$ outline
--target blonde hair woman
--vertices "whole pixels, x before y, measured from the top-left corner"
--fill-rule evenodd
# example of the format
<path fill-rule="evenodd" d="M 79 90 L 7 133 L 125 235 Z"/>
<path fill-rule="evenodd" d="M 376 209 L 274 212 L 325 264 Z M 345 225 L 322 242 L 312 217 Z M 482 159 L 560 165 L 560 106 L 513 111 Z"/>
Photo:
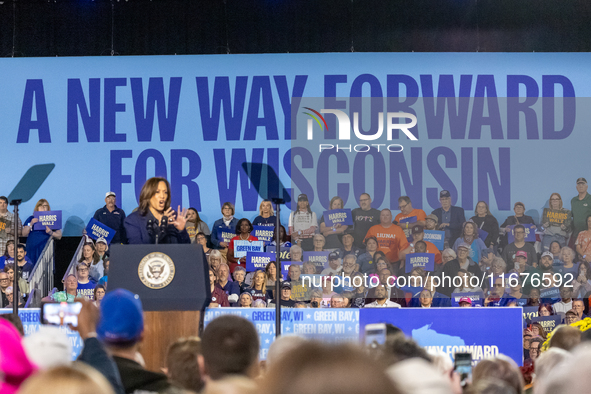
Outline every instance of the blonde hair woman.
<path fill-rule="evenodd" d="M 21 387 L 19 394 L 36 394 L 40 393 L 47 394 L 114 394 L 112 387 L 105 377 L 96 370 L 82 363 L 75 362 L 70 366 L 62 366 L 43 371 L 27 379 Z"/>

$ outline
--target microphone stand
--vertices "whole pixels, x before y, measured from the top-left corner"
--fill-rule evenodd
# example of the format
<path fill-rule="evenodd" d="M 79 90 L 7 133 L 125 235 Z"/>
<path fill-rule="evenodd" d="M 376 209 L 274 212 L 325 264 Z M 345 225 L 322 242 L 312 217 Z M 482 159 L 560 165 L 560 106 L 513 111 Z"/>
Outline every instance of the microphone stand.
<path fill-rule="evenodd" d="M 281 285 L 280 280 L 282 275 L 281 262 L 281 253 L 280 230 L 281 225 L 280 218 L 280 205 L 284 203 L 284 199 L 278 198 L 273 198 L 272 200 L 276 205 L 277 210 L 276 215 L 275 241 L 276 243 L 276 272 L 275 295 L 276 305 L 275 303 L 276 317 L 276 338 L 281 335 Z"/>
<path fill-rule="evenodd" d="M 13 289 L 13 312 L 15 316 L 18 316 L 18 312 L 20 296 L 19 291 L 19 285 L 18 287 L 20 273 L 18 263 L 18 251 L 19 237 L 18 233 L 19 211 L 19 206 L 22 201 L 21 199 L 16 199 L 9 202 L 14 206 L 14 215 L 13 219 L 14 223 L 14 264 Z"/>

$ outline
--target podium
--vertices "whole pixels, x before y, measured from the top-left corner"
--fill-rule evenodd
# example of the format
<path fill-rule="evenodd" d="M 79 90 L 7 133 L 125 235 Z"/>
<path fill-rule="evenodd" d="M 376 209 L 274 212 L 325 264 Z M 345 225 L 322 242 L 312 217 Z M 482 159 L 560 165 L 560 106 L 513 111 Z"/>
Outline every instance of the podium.
<path fill-rule="evenodd" d="M 177 339 L 183 337 L 198 336 L 199 332 L 200 313 L 211 300 L 208 265 L 201 244 L 148 244 L 146 245 L 115 245 L 111 246 L 110 268 L 108 278 L 108 292 L 121 287 L 139 295 L 144 311 L 144 339 L 141 350 L 148 369 L 159 372 L 164 365 L 167 347 Z"/>

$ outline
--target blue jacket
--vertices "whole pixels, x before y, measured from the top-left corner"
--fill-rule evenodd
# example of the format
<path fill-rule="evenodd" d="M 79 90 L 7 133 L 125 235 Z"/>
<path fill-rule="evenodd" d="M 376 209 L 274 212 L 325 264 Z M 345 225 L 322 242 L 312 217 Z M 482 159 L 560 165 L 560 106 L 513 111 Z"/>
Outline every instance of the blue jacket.
<path fill-rule="evenodd" d="M 148 219 L 156 220 L 149 211 L 147 215 L 143 216 L 137 211 L 129 215 L 125 220 L 124 224 L 129 244 L 151 244 L 155 243 L 155 239 L 149 235 L 147 228 Z M 176 244 L 189 243 L 191 242 L 190 237 L 185 229 L 178 231 L 174 225 L 169 225 L 167 229 L 168 233 L 165 237 L 159 239 L 159 243 L 164 244 Z"/>
<path fill-rule="evenodd" d="M 465 216 L 464 209 L 460 207 L 450 206 L 451 216 L 450 223 L 448 228 L 450 231 L 450 238 L 448 243 L 450 247 L 454 244 L 456 239 L 461 235 L 462 227 L 465 221 L 466 221 Z M 443 224 L 442 220 L 443 208 L 437 208 L 431 213 L 437 216 L 439 225 Z"/>
<path fill-rule="evenodd" d="M 111 243 L 116 244 L 122 243 L 123 244 L 127 243 L 126 231 L 124 226 L 124 222 L 126 218 L 125 212 L 121 209 L 115 206 L 114 212 L 109 212 L 105 205 L 103 208 L 98 209 L 95 213 L 93 218 L 103 224 L 117 231 L 116 232 L 112 239 Z"/>
<path fill-rule="evenodd" d="M 218 229 L 223 229 L 233 233 L 235 233 L 238 220 L 234 217 L 230 222 L 229 226 L 225 225 L 223 218 L 221 218 L 215 221 L 212 227 L 211 234 L 211 241 L 215 248 L 220 250 L 220 242 L 224 242 L 218 238 Z"/>

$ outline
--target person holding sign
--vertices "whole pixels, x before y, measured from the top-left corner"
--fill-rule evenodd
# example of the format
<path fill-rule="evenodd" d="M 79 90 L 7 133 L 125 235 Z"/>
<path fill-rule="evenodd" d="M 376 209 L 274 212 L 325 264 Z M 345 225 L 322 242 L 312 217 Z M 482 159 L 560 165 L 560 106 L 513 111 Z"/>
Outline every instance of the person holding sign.
<path fill-rule="evenodd" d="M 225 202 L 221 208 L 222 218 L 215 221 L 212 227 L 211 241 L 214 247 L 222 251 L 222 255 L 226 258 L 228 245 L 231 238 L 227 239 L 221 237 L 220 234 L 225 232 L 235 234 L 238 221 L 234 216 L 235 210 L 234 205 L 229 202 Z"/>
<path fill-rule="evenodd" d="M 276 225 L 276 218 L 271 200 L 264 199 L 261 203 L 259 207 L 259 216 L 256 217 L 253 222 L 253 226 L 267 226 L 272 227 Z"/>
<path fill-rule="evenodd" d="M 488 204 L 484 201 L 479 201 L 476 206 L 475 211 L 475 215 L 471 219 L 476 225 L 481 230 L 487 233 L 486 237 L 483 239 L 484 243 L 487 247 L 493 248 L 497 243 L 498 238 L 499 234 L 499 226 L 498 222 L 494 216 L 490 212 Z"/>
<path fill-rule="evenodd" d="M 501 226 L 503 234 L 500 239 L 500 247 L 504 250 L 508 243 L 508 234 L 511 230 L 510 226 L 514 226 L 520 224 L 529 224 L 536 225 L 532 217 L 524 214 L 525 212 L 525 205 L 521 202 L 516 202 L 514 205 L 514 211 L 515 215 L 507 217 Z"/>
<path fill-rule="evenodd" d="M 94 215 L 93 218 L 104 225 L 116 231 L 111 240 L 112 244 L 127 244 L 127 238 L 125 230 L 124 223 L 126 216 L 125 212 L 120 208 L 116 206 L 116 194 L 110 190 L 106 194 L 104 207 L 97 210 Z"/>
<path fill-rule="evenodd" d="M 58 240 L 62 238 L 62 230 L 52 230 L 47 226 L 41 230 L 37 230 L 33 229 L 34 224 L 40 221 L 32 215 L 26 219 L 22 232 L 23 236 L 27 237 L 27 241 L 26 244 L 29 257 L 35 265 L 50 237 Z M 36 204 L 34 208 L 34 212 L 50 211 L 51 209 L 48 201 L 44 199 L 40 199 Z"/>
<path fill-rule="evenodd" d="M 441 267 L 442 261 L 442 257 L 440 252 L 434 244 L 428 241 L 424 241 L 424 232 L 423 227 L 417 224 L 417 225 L 412 226 L 411 233 L 413 240 L 411 247 L 414 247 L 418 241 L 423 241 L 426 245 L 426 253 L 431 253 L 435 255 L 435 265 L 436 263 L 435 271 L 439 271 Z M 414 253 L 417 252 L 413 248 L 410 253 Z"/>
<path fill-rule="evenodd" d="M 235 256 L 237 253 L 236 247 L 240 244 L 245 242 L 250 243 L 254 241 L 258 241 L 257 237 L 251 235 L 252 229 L 253 231 L 253 226 L 249 220 L 245 218 L 241 218 L 237 223 L 235 231 L 237 235 L 231 239 L 229 244 L 227 257 L 231 272 L 233 273 L 236 267 L 241 264 L 246 264 L 246 253 L 244 256 L 237 258 Z"/>
<path fill-rule="evenodd" d="M 170 184 L 165 178 L 155 177 L 147 180 L 141 189 L 138 210 L 130 214 L 124 221 L 129 244 L 151 244 L 155 243 L 168 244 L 190 243 L 190 237 L 185 229 L 187 210 L 178 206 L 178 211 L 175 212 L 170 206 L 171 197 L 170 192 Z"/>
<path fill-rule="evenodd" d="M 297 210 L 290 213 L 288 227 L 292 242 L 300 246 L 303 250 L 308 251 L 313 249 L 312 239 L 318 226 L 318 222 L 316 214 L 311 210 L 308 199 L 307 194 L 300 194 L 298 197 L 297 206 Z"/>
<path fill-rule="evenodd" d="M 414 209 L 412 205 L 411 199 L 407 196 L 401 196 L 398 200 L 399 208 L 401 212 L 395 216 L 395 224 L 399 226 L 404 232 L 408 239 L 411 235 L 411 228 L 415 225 L 425 226 L 426 214 L 422 209 Z"/>
<path fill-rule="evenodd" d="M 349 227 L 348 225 L 344 225 L 337 223 L 329 227 L 325 223 L 325 217 L 323 214 L 320 223 L 320 232 L 326 239 L 326 249 L 339 249 L 343 248 L 342 242 L 339 238 Z M 336 196 L 331 199 L 329 206 L 329 212 L 332 210 L 340 210 L 344 209 L 344 203 L 341 197 Z"/>
<path fill-rule="evenodd" d="M 548 251 L 550 245 L 553 241 L 557 241 L 562 247 L 567 245 L 568 238 L 572 228 L 572 222 L 571 211 L 563 208 L 563 204 L 562 199 L 559 193 L 552 193 L 549 199 L 549 208 L 544 208 L 541 220 L 544 233 L 542 239 L 543 252 Z"/>

